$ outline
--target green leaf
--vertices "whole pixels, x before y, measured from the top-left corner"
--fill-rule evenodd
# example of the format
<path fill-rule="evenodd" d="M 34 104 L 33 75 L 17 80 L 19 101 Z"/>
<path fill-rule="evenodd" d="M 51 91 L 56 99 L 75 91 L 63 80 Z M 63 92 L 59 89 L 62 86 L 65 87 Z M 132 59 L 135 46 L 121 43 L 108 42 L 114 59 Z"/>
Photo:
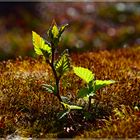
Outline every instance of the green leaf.
<path fill-rule="evenodd" d="M 89 92 L 88 88 L 83 88 L 79 90 L 78 94 L 78 98 L 82 98 L 87 97 L 87 96 L 89 93 Z"/>
<path fill-rule="evenodd" d="M 47 57 L 48 59 L 51 55 L 51 52 L 49 53 L 46 51 L 42 49 L 39 50 L 41 50 L 44 57 L 44 59 L 45 61 Z"/>
<path fill-rule="evenodd" d="M 78 98 L 84 98 L 82 99 L 86 98 L 84 99 L 91 97 L 89 96 L 94 96 L 95 94 L 94 90 L 91 91 L 89 88 L 84 88 L 80 89 L 80 91 L 78 93 Z"/>
<path fill-rule="evenodd" d="M 48 31 L 48 35 L 51 43 L 52 44 L 52 48 L 53 46 L 54 48 L 58 46 L 59 40 L 59 30 L 56 23 L 55 22 L 54 20 L 52 23 L 52 25 Z"/>
<path fill-rule="evenodd" d="M 71 111 L 69 110 L 64 110 L 60 112 L 59 111 L 58 118 L 59 119 L 61 119 L 65 116 Z"/>
<path fill-rule="evenodd" d="M 89 94 L 91 92 L 93 92 L 95 91 L 95 87 L 94 86 L 95 80 L 90 81 L 87 85 L 89 90 Z"/>
<path fill-rule="evenodd" d="M 47 33 L 49 37 L 50 41 L 52 45 L 52 47 L 56 48 L 57 47 L 60 40 L 60 38 L 65 29 L 68 25 L 69 24 L 66 24 L 62 26 L 59 28 L 58 27 L 55 21 L 54 19 L 50 28 Z"/>
<path fill-rule="evenodd" d="M 93 80 L 88 83 L 88 88 L 89 92 L 88 97 L 92 96 L 92 97 L 96 94 L 95 87 L 95 80 Z"/>
<path fill-rule="evenodd" d="M 92 73 L 93 72 L 88 69 L 81 67 L 73 67 L 74 73 L 88 83 L 94 79 L 94 74 Z"/>
<path fill-rule="evenodd" d="M 77 110 L 82 109 L 82 107 L 74 105 L 66 104 L 68 103 L 61 102 L 61 104 L 63 104 L 65 108 L 65 109 L 72 110 Z"/>
<path fill-rule="evenodd" d="M 96 80 L 95 83 L 95 91 L 96 91 L 102 88 L 103 87 L 104 87 L 111 84 L 115 83 L 115 81 L 113 80 Z"/>
<path fill-rule="evenodd" d="M 55 63 L 55 68 L 59 78 L 60 77 L 61 77 L 64 73 L 70 69 L 70 60 L 68 52 L 68 50 L 65 50 L 59 58 Z"/>
<path fill-rule="evenodd" d="M 59 30 L 59 38 L 60 38 L 65 29 L 68 25 L 69 24 L 64 24 L 66 25 L 61 26 Z"/>
<path fill-rule="evenodd" d="M 36 54 L 40 55 L 44 55 L 45 52 L 49 57 L 51 54 L 51 47 L 47 44 L 46 44 L 44 39 L 41 37 L 40 38 L 40 34 L 39 36 L 36 32 L 32 31 L 32 37 L 35 53 L 36 51 Z"/>
<path fill-rule="evenodd" d="M 53 38 L 58 38 L 59 32 L 58 28 L 55 24 L 52 28 L 51 33 L 52 31 Z"/>
<path fill-rule="evenodd" d="M 69 108 L 70 106 L 70 110 L 81 110 L 82 108 L 82 107 L 74 105 L 70 105 Z"/>
<path fill-rule="evenodd" d="M 46 84 L 42 84 L 42 88 L 46 90 L 47 92 L 52 93 L 55 95 L 55 88 L 53 86 Z"/>

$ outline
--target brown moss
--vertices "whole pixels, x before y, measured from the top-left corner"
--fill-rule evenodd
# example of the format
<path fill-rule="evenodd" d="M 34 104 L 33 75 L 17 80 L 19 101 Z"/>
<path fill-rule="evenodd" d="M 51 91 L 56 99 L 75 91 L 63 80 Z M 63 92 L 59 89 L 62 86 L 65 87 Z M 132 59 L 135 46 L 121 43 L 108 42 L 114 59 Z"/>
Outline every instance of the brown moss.
<path fill-rule="evenodd" d="M 136 106 L 140 106 L 140 60 L 140 51 L 139 47 L 135 48 L 131 48 L 108 51 L 93 52 L 89 52 L 80 54 L 71 54 L 72 60 L 73 65 L 82 66 L 88 68 L 93 71 L 96 75 L 96 79 L 112 79 L 116 81 L 116 84 L 107 87 L 99 91 L 96 98 L 97 110 L 98 111 L 95 118 L 89 122 L 82 122 L 82 118 L 80 118 L 82 113 L 76 114 L 75 120 L 75 124 L 82 123 L 82 128 L 76 128 L 76 133 L 72 133 L 70 137 L 78 136 L 81 137 L 138 137 L 139 133 L 140 120 L 138 115 L 139 111 L 136 112 L 134 108 Z M 42 63 L 42 61 L 29 58 L 25 59 L 21 59 L 4 61 L 0 63 L 0 82 L 1 80 L 0 89 L 0 129 L 1 137 L 3 137 L 10 133 L 12 133 L 16 131 L 20 134 L 25 136 L 42 137 L 46 137 L 50 136 L 54 137 L 69 136 L 65 134 L 63 124 L 67 123 L 59 121 L 56 118 L 57 113 L 61 110 L 61 106 L 57 99 L 52 95 L 45 92 L 41 90 L 41 84 L 45 83 L 52 84 L 54 83 L 54 81 L 51 70 L 47 64 Z M 77 77 L 76 77 L 72 71 L 65 75 L 61 81 L 61 95 L 68 96 L 74 101 L 77 102 L 76 95 L 79 89 L 84 83 Z M 125 118 L 117 118 L 113 112 L 115 109 L 119 109 L 123 105 L 125 110 Z M 123 109 L 121 108 L 120 112 L 122 112 Z M 80 120 L 78 123 L 78 119 Z M 70 125 L 72 125 L 72 121 Z"/>

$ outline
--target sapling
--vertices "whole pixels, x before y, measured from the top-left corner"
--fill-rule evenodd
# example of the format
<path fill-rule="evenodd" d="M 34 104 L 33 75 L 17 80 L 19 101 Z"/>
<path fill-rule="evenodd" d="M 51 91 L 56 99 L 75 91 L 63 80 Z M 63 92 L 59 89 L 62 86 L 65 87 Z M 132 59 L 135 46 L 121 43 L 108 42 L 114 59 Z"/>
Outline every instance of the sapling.
<path fill-rule="evenodd" d="M 35 32 L 33 30 L 32 35 L 33 42 L 34 48 L 34 49 L 37 55 L 41 55 L 45 59 L 46 63 L 48 63 L 51 68 L 52 69 L 55 81 L 55 85 L 45 84 L 42 85 L 42 86 L 47 92 L 52 94 L 56 96 L 61 104 L 64 110 L 58 115 L 60 115 L 60 119 L 64 117 L 65 115 L 69 114 L 71 110 L 79 110 L 84 109 L 80 106 L 76 105 L 70 101 L 68 97 L 62 96 L 60 94 L 60 81 L 63 75 L 68 71 L 72 69 L 70 62 L 70 59 L 69 54 L 67 49 L 64 50 L 58 58 L 57 60 L 56 57 L 56 51 L 57 51 L 62 34 L 68 25 L 67 23 L 59 28 L 58 27 L 54 21 L 48 31 L 48 37 L 49 37 L 47 41 Z M 73 65 L 73 69 L 74 73 L 86 82 L 86 86 L 79 90 L 78 95 L 79 98 L 88 99 L 88 110 L 89 112 L 91 107 L 91 103 L 92 97 L 93 99 L 96 94 L 96 91 L 105 86 L 111 84 L 115 82 L 116 81 L 110 80 L 96 80 L 95 78 L 95 74 L 91 71 L 88 69 L 81 67 L 74 67 Z"/>
<path fill-rule="evenodd" d="M 55 85 L 43 84 L 42 86 L 47 92 L 52 94 L 56 96 L 62 105 L 63 109 L 64 107 L 64 113 L 63 111 L 62 117 L 74 109 L 82 109 L 82 107 L 81 107 L 67 103 L 66 101 L 64 97 L 60 95 L 60 80 L 63 75 L 68 71 L 71 69 L 70 60 L 69 54 L 67 49 L 64 50 L 58 58 L 59 59 L 55 59 L 56 54 L 62 34 L 68 25 L 67 23 L 59 28 L 58 27 L 54 21 L 53 22 L 49 30 L 48 31 L 48 39 L 47 41 L 35 32 L 33 30 L 32 35 L 33 42 L 34 48 L 34 49 L 37 55 L 41 55 L 45 59 L 46 63 L 48 63 L 51 68 L 52 69 L 55 81 Z"/>

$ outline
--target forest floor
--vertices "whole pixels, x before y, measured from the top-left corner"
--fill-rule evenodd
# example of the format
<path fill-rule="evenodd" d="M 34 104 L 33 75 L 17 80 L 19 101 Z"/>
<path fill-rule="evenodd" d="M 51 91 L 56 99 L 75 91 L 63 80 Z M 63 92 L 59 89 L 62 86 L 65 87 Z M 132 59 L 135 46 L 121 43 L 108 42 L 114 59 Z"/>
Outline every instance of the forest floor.
<path fill-rule="evenodd" d="M 54 82 L 52 72 L 48 65 L 43 62 L 39 59 L 27 58 L 18 58 L 15 60 L 4 61 L 0 62 L 0 129 L 0 137 L 4 139 L 7 135 L 14 134 L 25 137 L 46 138 L 111 138 L 140 138 L 140 47 L 135 47 L 131 48 L 125 48 L 107 51 L 75 53 L 70 54 L 73 66 L 81 66 L 89 69 L 95 74 L 97 79 L 107 80 L 111 79 L 116 81 L 116 83 L 101 90 L 97 93 L 96 102 L 96 107 L 92 113 L 92 119 L 86 120 L 83 119 L 80 112 L 76 113 L 76 118 L 73 114 L 73 121 L 69 120 L 57 120 L 57 114 L 62 108 L 56 97 L 51 94 L 44 92 L 41 88 L 41 84 L 47 83 L 52 85 Z M 75 102 L 80 102 L 76 97 L 77 92 L 84 83 L 77 77 L 71 71 L 64 75 L 61 81 L 60 95 L 69 96 Z M 93 108 L 95 107 L 93 103 Z"/>

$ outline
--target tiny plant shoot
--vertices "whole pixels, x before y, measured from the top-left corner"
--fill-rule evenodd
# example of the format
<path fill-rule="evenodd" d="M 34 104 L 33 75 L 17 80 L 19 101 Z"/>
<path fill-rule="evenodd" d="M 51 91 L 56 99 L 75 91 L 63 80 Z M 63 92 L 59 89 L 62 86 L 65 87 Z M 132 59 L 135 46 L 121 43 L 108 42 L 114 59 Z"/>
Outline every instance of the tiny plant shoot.
<path fill-rule="evenodd" d="M 55 57 L 56 51 L 58 48 L 59 42 L 62 34 L 68 25 L 67 23 L 59 28 L 58 27 L 55 22 L 56 21 L 53 21 L 51 26 L 47 33 L 48 34 L 49 40 L 46 41 L 46 40 L 36 33 L 37 32 L 32 31 L 32 37 L 34 48 L 35 51 L 37 55 L 39 55 L 43 56 L 46 62 L 47 63 L 48 63 L 51 68 L 52 69 L 55 80 L 55 85 L 44 84 L 42 85 L 43 87 L 47 92 L 52 94 L 56 96 L 62 105 L 63 109 L 64 107 L 64 113 L 61 115 L 63 116 L 69 113 L 71 110 L 76 109 L 81 109 L 83 108 L 75 105 L 66 104 L 64 97 L 60 95 L 59 88 L 60 90 L 60 80 L 63 75 L 69 70 L 71 69 L 70 62 L 69 54 L 67 49 L 63 51 L 59 58 L 55 60 Z"/>
<path fill-rule="evenodd" d="M 84 98 L 87 99 L 88 97 L 88 111 L 90 111 L 91 103 L 91 99 L 94 98 L 95 94 L 96 96 L 96 91 L 107 85 L 115 83 L 115 81 L 111 80 L 95 80 L 95 75 L 92 73 L 93 72 L 85 68 L 81 67 L 73 67 L 74 73 L 86 82 L 86 87 L 81 88 L 78 93 L 78 97 L 80 98 Z"/>
<path fill-rule="evenodd" d="M 60 102 L 62 102 L 62 100 L 60 96 L 59 89 L 59 85 L 60 79 L 64 73 L 70 69 L 70 62 L 68 54 L 68 51 L 66 50 L 62 53 L 58 60 L 55 60 L 55 53 L 57 49 L 60 38 L 65 29 L 68 25 L 67 24 L 59 28 L 57 26 L 55 22 L 53 21 L 52 25 L 48 31 L 48 33 L 49 41 L 45 41 L 45 39 L 44 39 L 35 32 L 32 32 L 33 43 L 36 54 L 41 55 L 45 58 L 47 64 L 48 63 L 52 69 L 55 78 L 55 82 L 56 84 L 54 86 L 50 85 L 47 84 L 43 85 L 46 90 L 50 93 L 52 93 L 57 97 Z"/>
<path fill-rule="evenodd" d="M 88 69 L 81 67 L 74 67 L 76 66 L 71 67 L 69 54 L 67 49 L 64 50 L 58 58 L 59 59 L 55 59 L 56 52 L 58 48 L 60 40 L 61 37 L 65 29 L 67 28 L 68 24 L 66 24 L 62 26 L 59 28 L 55 22 L 56 21 L 53 21 L 51 26 L 47 33 L 48 35 L 48 40 L 46 40 L 40 36 L 40 35 L 33 31 L 32 32 L 32 37 L 35 53 L 42 56 L 52 69 L 55 80 L 55 85 L 43 84 L 42 87 L 48 92 L 46 93 L 50 93 L 57 97 L 60 103 L 62 104 L 63 110 L 60 114 L 60 119 L 64 117 L 65 115 L 69 114 L 71 110 L 79 110 L 83 109 L 83 108 L 70 102 L 69 101 L 68 97 L 61 96 L 60 93 L 60 81 L 62 77 L 65 73 L 73 68 L 74 73 L 86 82 L 86 86 L 79 90 L 78 94 L 78 98 L 88 99 L 88 109 L 86 110 L 90 111 L 91 105 L 91 99 L 96 95 L 96 91 L 107 85 L 114 83 L 116 81 L 110 80 L 95 80 L 95 74 L 94 74 Z"/>

